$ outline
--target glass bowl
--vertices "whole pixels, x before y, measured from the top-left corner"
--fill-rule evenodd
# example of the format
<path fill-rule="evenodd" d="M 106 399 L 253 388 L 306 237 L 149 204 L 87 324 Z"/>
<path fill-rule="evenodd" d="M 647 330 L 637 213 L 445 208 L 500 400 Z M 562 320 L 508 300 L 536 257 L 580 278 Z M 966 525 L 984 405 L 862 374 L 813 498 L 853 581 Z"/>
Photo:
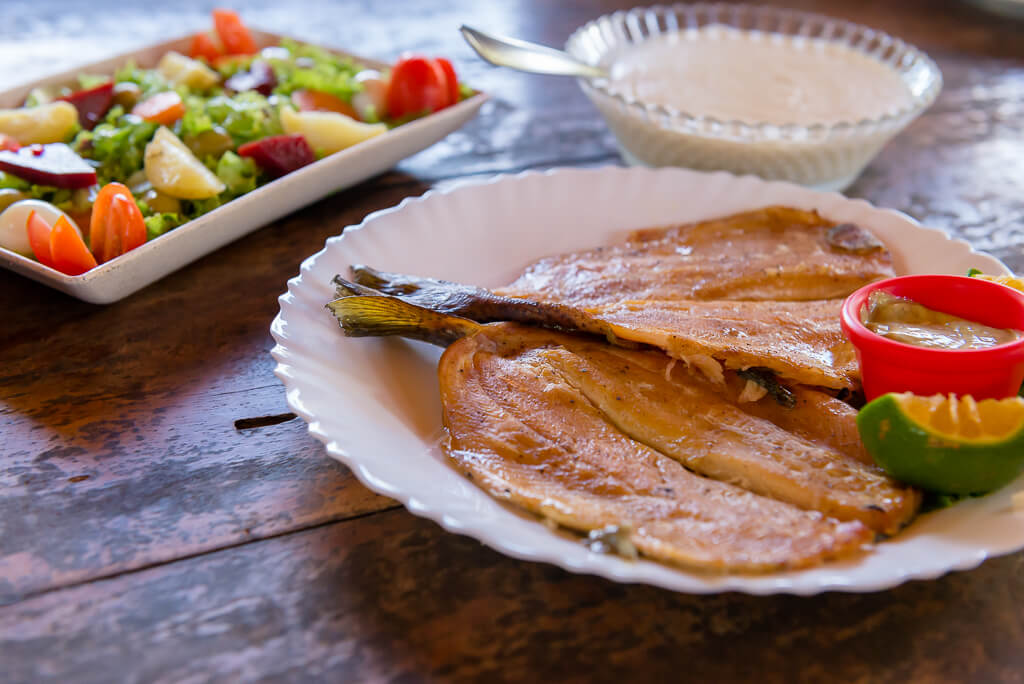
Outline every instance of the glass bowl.
<path fill-rule="evenodd" d="M 934 62 L 920 50 L 883 32 L 834 18 L 778 8 L 717 4 L 682 4 L 620 11 L 601 17 L 578 28 L 567 41 L 566 50 L 584 62 L 609 68 L 616 57 L 629 47 L 655 37 L 695 31 L 713 25 L 840 44 L 882 62 L 899 74 L 911 94 L 911 104 L 879 118 L 806 125 L 724 120 L 637 100 L 615 90 L 607 78 L 580 79 L 581 87 L 606 120 L 626 161 L 634 165 L 686 167 L 703 170 L 725 170 L 740 174 L 754 174 L 771 180 L 787 180 L 822 190 L 840 190 L 848 187 L 884 145 L 934 102 L 942 86 L 942 75 Z"/>

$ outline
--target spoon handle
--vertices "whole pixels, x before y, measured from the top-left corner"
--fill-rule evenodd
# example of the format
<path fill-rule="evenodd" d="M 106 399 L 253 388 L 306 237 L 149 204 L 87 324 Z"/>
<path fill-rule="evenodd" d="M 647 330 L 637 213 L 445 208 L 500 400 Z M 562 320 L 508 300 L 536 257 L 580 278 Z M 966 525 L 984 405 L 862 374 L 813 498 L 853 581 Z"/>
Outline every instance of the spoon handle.
<path fill-rule="evenodd" d="M 607 77 L 607 73 L 604 69 L 584 63 L 564 52 L 541 45 L 507 37 L 489 35 L 467 26 L 463 25 L 460 30 L 468 44 L 486 61 L 497 66 L 504 66 L 527 72 L 554 75 L 564 75 L 591 78 L 600 78 Z"/>

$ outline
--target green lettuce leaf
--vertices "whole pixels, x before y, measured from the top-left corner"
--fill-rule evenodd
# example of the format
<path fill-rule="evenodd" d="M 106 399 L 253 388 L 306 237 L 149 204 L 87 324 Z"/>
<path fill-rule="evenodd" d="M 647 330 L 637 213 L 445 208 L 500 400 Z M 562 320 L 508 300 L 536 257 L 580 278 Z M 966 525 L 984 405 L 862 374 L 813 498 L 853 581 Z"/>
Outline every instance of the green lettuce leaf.
<path fill-rule="evenodd" d="M 174 213 L 158 213 L 146 217 L 145 221 L 147 233 L 147 240 L 151 240 L 161 235 L 170 230 L 179 226 L 188 221 L 188 219 L 180 214 Z"/>
<path fill-rule="evenodd" d="M 0 172 L 0 189 L 14 189 L 23 193 L 27 198 L 43 200 L 55 205 L 66 212 L 72 209 L 72 203 L 73 191 L 65 188 L 59 188 L 51 186 L 33 184 L 10 173 Z"/>
<path fill-rule="evenodd" d="M 132 175 L 143 168 L 145 147 L 152 138 L 158 126 L 129 114 L 121 114 L 114 124 L 107 120 L 99 124 L 91 131 L 81 131 L 74 140 L 72 146 L 80 155 L 95 162 L 98 180 L 100 186 L 112 181 L 124 182 Z"/>
<path fill-rule="evenodd" d="M 252 159 L 241 157 L 229 151 L 224 153 L 214 165 L 207 164 L 226 185 L 225 190 L 218 195 L 207 199 L 187 201 L 183 202 L 185 216 L 190 220 L 196 218 L 217 208 L 233 199 L 253 190 L 265 180 L 261 175 L 261 170 Z"/>
<path fill-rule="evenodd" d="M 221 193 L 222 197 L 226 195 L 232 198 L 245 194 L 253 190 L 260 184 L 260 169 L 253 159 L 246 157 L 241 157 L 233 152 L 228 151 L 222 155 L 214 170 L 216 174 L 227 186 L 225 191 Z"/>
<path fill-rule="evenodd" d="M 362 90 L 362 86 L 355 81 L 353 77 L 364 68 L 349 58 L 338 56 L 316 46 L 303 44 L 285 39 L 281 45 L 291 56 L 287 59 L 269 59 L 278 81 L 274 93 L 288 95 L 297 90 L 304 89 L 315 90 L 332 94 L 348 102 L 354 94 Z"/>
<path fill-rule="evenodd" d="M 190 97 L 186 99 L 186 114 L 180 123 L 180 137 L 194 136 L 218 126 L 232 136 L 236 146 L 268 136 L 279 135 L 282 131 L 277 109 L 266 97 L 254 91 L 249 91 L 232 96 L 218 95 L 207 99 L 199 97 Z"/>
<path fill-rule="evenodd" d="M 79 89 L 85 90 L 93 88 L 109 82 L 111 79 L 109 75 L 87 74 L 83 73 L 78 75 L 77 79 L 79 84 Z"/>

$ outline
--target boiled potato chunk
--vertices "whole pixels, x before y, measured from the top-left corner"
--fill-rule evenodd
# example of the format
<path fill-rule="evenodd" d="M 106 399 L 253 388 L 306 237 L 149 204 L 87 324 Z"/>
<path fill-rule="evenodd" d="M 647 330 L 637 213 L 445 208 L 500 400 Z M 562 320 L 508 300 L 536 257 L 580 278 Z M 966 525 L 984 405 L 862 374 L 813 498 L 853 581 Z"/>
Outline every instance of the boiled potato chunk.
<path fill-rule="evenodd" d="M 290 108 L 283 108 L 280 115 L 283 131 L 288 134 L 302 134 L 316 153 L 331 154 L 386 132 L 387 128 L 385 124 L 366 124 L 339 113 L 322 111 L 309 111 L 297 112 Z"/>
<path fill-rule="evenodd" d="M 70 102 L 58 101 L 34 107 L 0 110 L 0 133 L 10 136 L 23 145 L 65 142 L 70 136 L 78 124 L 78 111 Z"/>
<path fill-rule="evenodd" d="M 146 176 L 153 187 L 157 190 L 172 197 L 194 200 L 210 198 L 219 194 L 225 189 L 225 184 L 199 160 L 179 138 L 166 127 L 161 127 L 157 131 L 152 141 L 146 146 L 144 156 L 144 168 Z"/>
<path fill-rule="evenodd" d="M 171 83 L 177 85 L 184 85 L 191 89 L 200 90 L 205 90 L 218 84 L 220 80 L 218 73 L 199 61 L 192 59 L 174 51 L 170 51 L 161 58 L 157 68 L 158 72 Z"/>

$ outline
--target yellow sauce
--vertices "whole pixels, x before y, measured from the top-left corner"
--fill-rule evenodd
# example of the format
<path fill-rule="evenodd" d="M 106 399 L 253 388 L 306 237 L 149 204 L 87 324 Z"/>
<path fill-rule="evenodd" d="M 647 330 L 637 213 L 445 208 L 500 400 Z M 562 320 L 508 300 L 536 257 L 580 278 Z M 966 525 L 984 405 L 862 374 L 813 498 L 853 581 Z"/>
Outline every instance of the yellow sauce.
<path fill-rule="evenodd" d="M 1024 332 L 1016 330 L 995 328 L 930 309 L 909 299 L 898 297 L 882 291 L 875 291 L 869 296 L 868 303 L 861 311 L 861 322 L 873 332 L 896 341 L 916 346 L 950 350 L 987 348 L 1024 338 Z"/>

